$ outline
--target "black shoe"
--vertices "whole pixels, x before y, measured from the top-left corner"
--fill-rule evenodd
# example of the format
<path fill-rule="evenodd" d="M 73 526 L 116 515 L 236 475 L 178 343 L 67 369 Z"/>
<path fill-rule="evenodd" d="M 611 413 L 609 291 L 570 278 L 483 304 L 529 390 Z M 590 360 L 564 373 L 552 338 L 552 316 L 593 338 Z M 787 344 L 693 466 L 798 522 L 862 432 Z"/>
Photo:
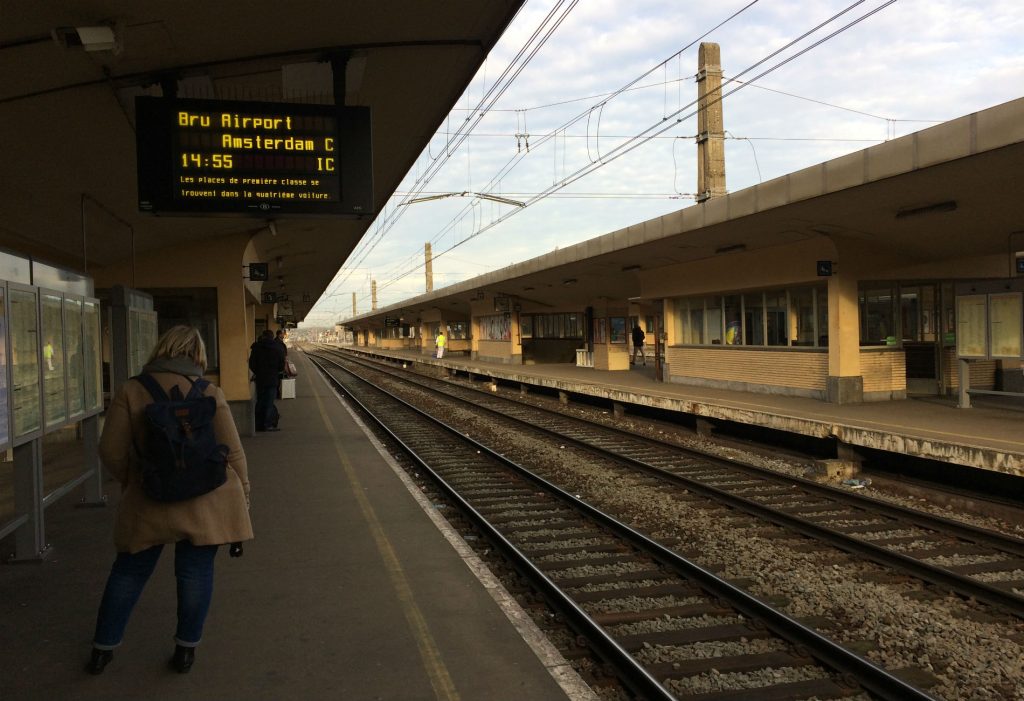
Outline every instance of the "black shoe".
<path fill-rule="evenodd" d="M 108 663 L 112 660 L 113 656 L 112 650 L 104 650 L 93 648 L 90 659 L 86 666 L 86 671 L 91 674 L 96 675 L 102 674 Z"/>
<path fill-rule="evenodd" d="M 171 665 L 178 673 L 185 673 L 189 672 L 194 663 L 195 651 L 195 647 L 189 647 L 176 645 L 174 653 L 171 661 Z"/>

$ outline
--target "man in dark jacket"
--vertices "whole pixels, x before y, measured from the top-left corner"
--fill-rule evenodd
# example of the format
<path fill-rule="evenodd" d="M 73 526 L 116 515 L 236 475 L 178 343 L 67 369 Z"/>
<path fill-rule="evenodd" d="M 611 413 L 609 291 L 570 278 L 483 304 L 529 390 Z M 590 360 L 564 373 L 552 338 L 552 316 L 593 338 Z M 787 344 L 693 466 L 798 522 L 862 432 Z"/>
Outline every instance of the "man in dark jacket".
<path fill-rule="evenodd" d="M 267 328 L 252 346 L 248 362 L 256 388 L 255 422 L 257 431 L 277 431 L 278 413 L 274 404 L 277 393 L 280 374 L 284 369 L 285 357 L 275 341 L 274 332 Z"/>

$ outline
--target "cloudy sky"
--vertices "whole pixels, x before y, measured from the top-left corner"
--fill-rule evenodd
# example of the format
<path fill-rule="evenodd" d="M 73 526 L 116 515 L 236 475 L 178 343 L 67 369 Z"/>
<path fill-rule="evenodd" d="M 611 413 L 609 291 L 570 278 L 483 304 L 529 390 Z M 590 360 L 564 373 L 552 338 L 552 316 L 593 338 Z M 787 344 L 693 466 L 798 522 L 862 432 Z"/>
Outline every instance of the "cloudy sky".
<path fill-rule="evenodd" d="M 725 87 L 726 175 L 730 192 L 954 118 L 1024 96 L 1024 4 L 1019 0 L 735 0 L 707 4 L 645 0 L 528 1 L 414 168 L 306 319 L 305 326 L 332 324 L 352 315 L 352 293 L 356 293 L 358 314 L 370 310 L 370 279 L 377 281 L 380 308 L 425 292 L 423 248 L 431 242 L 435 289 L 695 204 L 696 181 L 695 76 L 699 41 L 717 42 L 721 49 Z M 482 193 L 527 203 L 525 208 L 465 195 L 408 203 L 409 199 L 461 192 Z M 529 40 L 540 27 L 544 43 Z M 533 56 L 526 62 L 519 53 L 525 46 Z"/>

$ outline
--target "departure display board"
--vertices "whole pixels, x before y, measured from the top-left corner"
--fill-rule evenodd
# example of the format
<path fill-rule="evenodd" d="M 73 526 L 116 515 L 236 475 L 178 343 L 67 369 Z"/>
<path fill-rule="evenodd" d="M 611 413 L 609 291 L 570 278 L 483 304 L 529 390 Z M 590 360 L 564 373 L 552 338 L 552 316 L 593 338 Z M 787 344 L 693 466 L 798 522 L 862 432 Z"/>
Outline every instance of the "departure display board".
<path fill-rule="evenodd" d="M 369 108 L 360 107 L 146 97 L 136 97 L 139 210 L 157 214 L 234 214 L 269 217 L 279 214 L 369 215 L 373 214 Z"/>

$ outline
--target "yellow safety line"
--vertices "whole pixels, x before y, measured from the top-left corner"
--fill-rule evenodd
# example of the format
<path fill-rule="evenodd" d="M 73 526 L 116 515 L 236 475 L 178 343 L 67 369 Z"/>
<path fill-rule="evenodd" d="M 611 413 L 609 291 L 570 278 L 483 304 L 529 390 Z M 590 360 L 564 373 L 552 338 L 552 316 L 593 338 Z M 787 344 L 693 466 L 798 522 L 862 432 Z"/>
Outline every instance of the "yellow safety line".
<path fill-rule="evenodd" d="M 386 568 L 408 624 L 416 640 L 424 667 L 435 693 L 436 698 L 451 701 L 459 701 L 460 697 L 434 641 L 430 633 L 425 618 L 416 603 L 411 587 L 398 558 L 370 502 L 367 497 L 355 471 L 342 448 L 333 425 L 328 416 L 320 394 L 314 392 L 322 419 L 333 442 L 340 461 L 374 539 L 377 548 Z"/>

